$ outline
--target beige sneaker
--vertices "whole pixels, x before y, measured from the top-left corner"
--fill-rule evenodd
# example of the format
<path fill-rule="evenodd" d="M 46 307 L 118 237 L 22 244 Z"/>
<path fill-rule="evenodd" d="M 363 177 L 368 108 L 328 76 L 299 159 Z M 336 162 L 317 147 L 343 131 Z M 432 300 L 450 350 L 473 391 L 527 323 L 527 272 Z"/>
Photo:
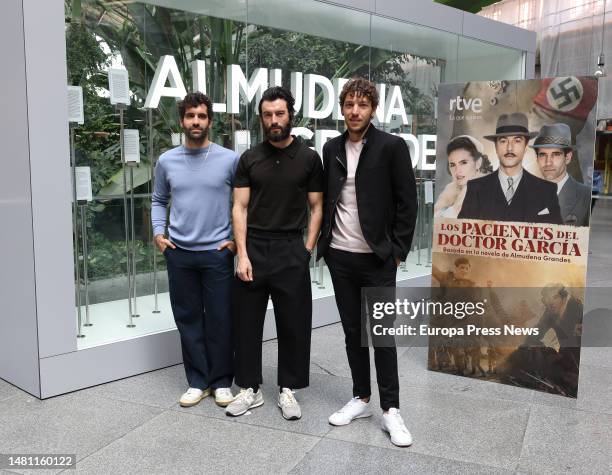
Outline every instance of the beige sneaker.
<path fill-rule="evenodd" d="M 238 395 L 234 399 L 226 408 L 226 415 L 235 417 L 243 415 L 250 409 L 258 407 L 264 404 L 264 401 L 261 388 L 255 393 L 251 387 L 246 389 L 241 389 Z"/>
<path fill-rule="evenodd" d="M 283 388 L 279 395 L 278 405 L 282 412 L 283 417 L 287 420 L 297 420 L 301 418 L 301 409 L 294 395 L 294 391 L 287 388 Z"/>
<path fill-rule="evenodd" d="M 214 391 L 215 401 L 216 404 L 221 407 L 225 407 L 229 405 L 234 399 L 233 395 L 230 388 L 219 388 L 212 390 Z"/>
<path fill-rule="evenodd" d="M 211 389 L 207 388 L 203 390 L 196 388 L 188 388 L 187 392 L 182 395 L 179 401 L 180 407 L 190 407 L 195 405 L 199 403 L 203 399 L 211 394 Z"/>

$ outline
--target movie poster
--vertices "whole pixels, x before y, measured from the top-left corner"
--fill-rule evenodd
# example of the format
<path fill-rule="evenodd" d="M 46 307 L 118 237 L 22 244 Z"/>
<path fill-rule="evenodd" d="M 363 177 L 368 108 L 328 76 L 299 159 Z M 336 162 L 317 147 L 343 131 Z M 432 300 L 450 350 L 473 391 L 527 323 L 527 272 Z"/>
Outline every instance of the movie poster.
<path fill-rule="evenodd" d="M 476 325 L 466 319 L 449 319 L 429 323 L 440 332 L 429 339 L 429 369 L 524 387 L 572 397 L 577 397 L 581 330 L 587 266 L 597 91 L 597 81 L 590 77 L 560 77 L 534 80 L 477 82 L 439 86 L 436 187 L 434 217 L 432 283 L 446 299 L 478 300 L 485 308 Z M 452 327 L 460 329 L 461 339 L 447 332 Z"/>

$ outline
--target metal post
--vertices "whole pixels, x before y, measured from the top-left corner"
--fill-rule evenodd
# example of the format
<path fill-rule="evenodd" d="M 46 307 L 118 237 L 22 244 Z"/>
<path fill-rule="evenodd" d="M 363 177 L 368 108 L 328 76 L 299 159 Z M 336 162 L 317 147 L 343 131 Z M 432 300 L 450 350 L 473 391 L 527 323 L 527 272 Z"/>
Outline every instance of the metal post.
<path fill-rule="evenodd" d="M 153 131 L 153 112 L 150 108 L 147 113 L 148 113 L 148 149 L 150 168 L 150 172 L 151 194 L 153 191 L 155 182 L 154 169 Z M 159 314 L 160 312 L 158 305 L 158 286 L 157 263 L 157 252 L 155 244 L 155 237 L 153 233 L 151 233 L 151 242 L 150 244 L 152 249 L 153 263 L 153 277 L 154 299 L 154 308 L 152 313 Z"/>
<path fill-rule="evenodd" d="M 317 275 L 318 266 L 321 265 L 321 261 L 317 261 L 317 247 L 316 244 L 313 250 L 312 257 L 314 260 L 313 271 L 313 275 L 311 281 L 313 283 L 318 284 Z"/>
<path fill-rule="evenodd" d="M 86 336 L 82 332 L 81 294 L 80 281 L 79 244 L 78 228 L 77 205 L 76 180 L 76 167 L 74 127 L 70 124 L 70 155 L 72 174 L 73 202 L 73 232 L 74 240 L 73 244 L 74 250 L 75 272 L 75 297 L 77 309 L 77 338 L 83 338 Z"/>
<path fill-rule="evenodd" d="M 130 259 L 129 236 L 129 221 L 128 214 L 127 191 L 126 165 L 125 158 L 124 133 L 124 110 L 125 106 L 122 104 L 117 104 L 117 108 L 120 116 L 120 148 L 123 176 L 123 194 L 124 216 L 125 237 L 126 255 L 126 266 L 128 286 L 128 307 L 129 317 L 127 327 L 130 328 L 134 328 L 132 306 L 132 284 Z"/>
<path fill-rule="evenodd" d="M 319 263 L 319 269 L 318 284 L 318 288 L 321 289 L 325 289 L 324 278 L 324 268 L 322 260 L 320 260 Z"/>
<path fill-rule="evenodd" d="M 131 229 L 131 249 L 132 261 L 131 259 L 132 267 L 132 284 L 133 306 L 133 318 L 138 318 L 139 316 L 137 308 L 137 299 L 136 280 L 137 276 L 136 267 L 136 251 L 135 228 L 135 214 L 134 193 L 134 189 L 133 168 L 137 165 L 134 163 L 129 163 L 130 179 L 130 207 Z"/>
<path fill-rule="evenodd" d="M 431 267 L 432 263 L 432 256 L 433 234 L 433 204 L 429 203 L 426 205 L 427 217 L 428 217 L 427 236 L 428 249 L 427 253 L 428 257 L 426 267 Z"/>
<path fill-rule="evenodd" d="M 88 282 L 88 245 L 86 221 L 86 210 L 87 206 L 85 203 L 80 205 L 80 213 L 82 236 L 83 267 L 83 275 L 85 299 L 85 321 L 84 326 L 89 327 L 93 325 L 90 321 L 89 303 Z"/>
<path fill-rule="evenodd" d="M 416 231 L 417 231 L 417 265 L 422 265 L 421 262 L 422 226 L 423 216 L 423 212 L 421 186 L 423 184 L 417 181 L 418 185 L 417 186 L 418 204 L 417 227 Z"/>

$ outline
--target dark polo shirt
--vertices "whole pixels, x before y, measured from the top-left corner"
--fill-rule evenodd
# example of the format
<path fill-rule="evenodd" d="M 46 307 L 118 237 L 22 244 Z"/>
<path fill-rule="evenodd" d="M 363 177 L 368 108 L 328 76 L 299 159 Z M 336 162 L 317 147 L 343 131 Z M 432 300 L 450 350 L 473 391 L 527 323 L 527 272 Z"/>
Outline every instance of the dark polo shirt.
<path fill-rule="evenodd" d="M 247 228 L 264 231 L 296 231 L 306 229 L 308 222 L 308 192 L 323 192 L 323 171 L 321 159 L 317 153 L 306 146 L 294 137 L 292 143 L 284 149 L 278 149 L 266 141 L 244 152 L 239 161 L 234 180 L 234 188 L 250 187 L 250 197 L 248 207 Z"/>

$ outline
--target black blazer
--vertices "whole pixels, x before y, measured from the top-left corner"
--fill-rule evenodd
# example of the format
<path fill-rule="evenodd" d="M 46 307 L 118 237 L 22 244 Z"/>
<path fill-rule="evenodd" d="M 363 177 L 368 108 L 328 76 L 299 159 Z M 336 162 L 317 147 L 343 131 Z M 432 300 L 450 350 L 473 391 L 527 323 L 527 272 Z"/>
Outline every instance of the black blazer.
<path fill-rule="evenodd" d="M 356 198 L 361 229 L 366 241 L 374 253 L 383 260 L 393 257 L 405 260 L 410 249 L 415 227 L 418 206 L 415 180 L 408 147 L 403 139 L 377 129 L 371 124 L 364 138 L 364 144 L 355 175 Z M 318 257 L 325 256 L 331 240 L 336 211 L 337 202 L 347 177 L 347 164 L 345 142 L 348 138 L 348 132 L 325 143 L 323 150 L 324 181 L 324 214 L 321 234 L 318 243 Z"/>
<path fill-rule="evenodd" d="M 476 219 L 500 221 L 511 221 L 533 223 L 563 224 L 557 194 L 557 185 L 532 175 L 523 169 L 523 174 L 510 205 L 508 205 L 498 177 L 498 171 L 482 177 L 468 181 L 466 195 L 460 212 L 458 216 L 459 219 Z"/>

